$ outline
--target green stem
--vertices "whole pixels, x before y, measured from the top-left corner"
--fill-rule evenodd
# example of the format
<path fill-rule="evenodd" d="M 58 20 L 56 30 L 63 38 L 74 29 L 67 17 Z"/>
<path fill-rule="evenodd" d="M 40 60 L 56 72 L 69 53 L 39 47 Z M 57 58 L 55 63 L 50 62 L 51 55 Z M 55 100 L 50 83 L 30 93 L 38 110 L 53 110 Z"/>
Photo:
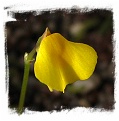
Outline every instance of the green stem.
<path fill-rule="evenodd" d="M 24 108 L 24 104 L 26 92 L 28 80 L 30 67 L 30 63 L 33 61 L 33 57 L 36 52 L 36 48 L 37 50 L 40 45 L 40 43 L 43 37 L 42 36 L 40 37 L 39 38 L 36 44 L 36 45 L 33 49 L 29 54 L 27 53 L 25 53 L 24 58 L 24 65 L 25 63 L 24 69 L 24 73 L 22 85 L 20 97 L 19 102 L 18 109 L 17 110 L 18 114 L 22 114 L 24 109 L 23 106 Z M 47 34 L 47 32 L 49 32 L 47 27 L 46 29 L 46 33 L 45 37 Z"/>
<path fill-rule="evenodd" d="M 36 48 L 38 48 L 38 47 L 40 44 L 40 42 L 42 38 L 40 37 L 38 40 L 37 45 L 36 43 L 36 47 L 32 48 L 34 49 L 28 54 L 29 53 L 25 53 L 24 58 L 24 65 L 25 63 L 24 68 L 24 73 L 22 85 L 20 97 L 18 108 L 17 112 L 18 110 L 18 114 L 22 114 L 23 113 L 23 109 L 25 98 L 27 86 L 29 74 L 30 66 L 30 62 L 33 61 L 33 57 L 36 52 Z"/>
<path fill-rule="evenodd" d="M 20 97 L 18 109 L 18 113 L 21 114 L 22 114 L 23 110 L 24 103 L 26 92 L 26 91 L 28 80 L 30 67 L 30 63 L 28 61 L 26 64 L 25 62 L 24 73 L 23 81 L 22 85 Z"/>

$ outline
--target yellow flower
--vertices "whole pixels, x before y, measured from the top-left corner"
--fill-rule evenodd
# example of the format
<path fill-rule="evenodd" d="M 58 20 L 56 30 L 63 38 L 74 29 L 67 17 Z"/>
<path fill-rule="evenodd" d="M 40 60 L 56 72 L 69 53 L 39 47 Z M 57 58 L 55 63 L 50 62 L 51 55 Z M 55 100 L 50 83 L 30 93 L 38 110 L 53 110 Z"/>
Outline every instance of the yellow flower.
<path fill-rule="evenodd" d="M 97 54 L 95 50 L 91 47 L 85 44 L 81 43 L 77 43 L 71 42 L 65 39 L 62 35 L 58 33 L 53 33 L 55 34 L 51 34 L 43 38 L 37 51 L 36 62 L 35 60 L 34 69 L 35 75 L 38 80 L 43 83 L 47 85 L 50 91 L 51 91 L 55 90 L 64 92 L 66 85 L 70 84 L 78 80 L 85 80 L 89 78 L 92 74 L 95 68 L 97 61 Z"/>

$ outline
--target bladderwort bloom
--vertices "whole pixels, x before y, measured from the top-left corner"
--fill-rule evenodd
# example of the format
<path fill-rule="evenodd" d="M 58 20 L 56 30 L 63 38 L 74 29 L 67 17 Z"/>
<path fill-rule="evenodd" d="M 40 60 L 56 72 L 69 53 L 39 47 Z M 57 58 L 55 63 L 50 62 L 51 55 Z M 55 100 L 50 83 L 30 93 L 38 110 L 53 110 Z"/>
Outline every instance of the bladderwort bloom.
<path fill-rule="evenodd" d="M 53 33 L 52 35 L 48 29 L 47 30 L 44 35 L 45 35 L 37 48 L 37 53 L 36 60 L 34 64 L 34 70 L 36 78 L 41 82 L 47 85 L 50 91 L 54 91 L 53 90 L 64 92 L 66 85 L 67 85 L 79 80 L 85 80 L 89 78 L 93 73 L 97 62 L 97 54 L 95 50 L 90 46 L 86 44 L 81 43 L 77 43 L 69 41 L 60 34 L 58 33 Z"/>
<path fill-rule="evenodd" d="M 22 114 L 24 109 L 23 107 L 24 105 L 25 98 L 28 81 L 29 76 L 30 64 L 33 60 L 34 62 L 34 58 L 33 58 L 36 52 L 37 52 L 36 60 L 35 61 L 34 66 L 34 70 L 36 78 L 41 82 L 48 86 L 49 90 L 52 91 L 54 90 L 63 92 L 64 93 L 65 88 L 67 85 L 79 80 L 85 80 L 89 78 L 93 73 L 97 62 L 97 54 L 95 50 L 91 47 L 88 45 L 81 43 L 77 43 L 71 42 L 64 38 L 61 34 L 57 33 L 53 33 L 52 35 L 47 27 L 46 29 L 42 36 L 40 37 L 39 38 L 36 44 L 36 45 L 30 53 L 25 53 L 24 58 L 24 72 L 23 79 L 20 96 L 18 108 L 17 110 L 18 114 Z"/>

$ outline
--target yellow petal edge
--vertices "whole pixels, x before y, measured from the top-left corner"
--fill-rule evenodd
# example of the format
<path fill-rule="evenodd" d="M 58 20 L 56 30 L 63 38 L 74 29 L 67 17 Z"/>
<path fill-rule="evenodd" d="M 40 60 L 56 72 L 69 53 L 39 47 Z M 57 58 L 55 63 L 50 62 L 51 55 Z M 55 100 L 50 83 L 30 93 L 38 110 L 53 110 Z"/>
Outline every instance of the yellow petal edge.
<path fill-rule="evenodd" d="M 66 85 L 70 84 L 78 80 L 85 80 L 89 78 L 92 74 L 94 71 L 97 61 L 97 54 L 95 50 L 91 47 L 85 44 L 81 43 L 77 43 L 71 42 L 65 39 L 62 35 L 58 33 L 54 33 L 46 37 L 42 40 L 39 48 L 37 53 L 36 60 L 34 66 L 34 70 L 36 78 L 41 82 L 47 85 L 50 91 L 51 91 L 55 90 L 64 92 Z"/>

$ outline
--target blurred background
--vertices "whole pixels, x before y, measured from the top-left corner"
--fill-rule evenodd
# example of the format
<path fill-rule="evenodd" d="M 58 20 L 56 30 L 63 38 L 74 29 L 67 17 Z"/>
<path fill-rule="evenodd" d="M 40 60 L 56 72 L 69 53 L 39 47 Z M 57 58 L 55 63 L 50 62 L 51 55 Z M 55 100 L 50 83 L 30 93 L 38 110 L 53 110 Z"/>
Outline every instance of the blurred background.
<path fill-rule="evenodd" d="M 59 111 L 62 109 L 71 109 L 77 107 L 87 107 L 85 108 L 91 107 L 95 109 L 113 110 L 115 101 L 114 98 L 114 53 L 112 35 L 113 37 L 113 14 L 111 10 L 106 10 L 102 9 L 102 10 L 97 9 L 86 12 L 82 12 L 76 9 L 72 9 L 68 10 L 69 9 L 59 10 L 55 10 L 49 11 L 50 10 L 42 11 L 19 12 L 9 11 L 8 15 L 9 14 L 13 16 L 17 21 L 10 21 L 5 24 L 6 40 L 6 55 L 8 55 L 9 73 L 8 96 L 9 94 L 9 108 L 17 108 L 19 100 L 21 88 L 24 69 L 24 65 L 23 58 L 25 52 L 29 52 L 33 49 L 38 39 L 43 33 L 48 26 L 51 32 L 52 33 L 57 32 L 63 35 L 68 40 L 75 42 L 80 42 L 85 43 L 93 47 L 97 51 L 98 57 L 98 61 L 95 70 L 93 74 L 88 80 L 84 81 L 78 81 L 74 83 L 67 86 L 64 94 L 56 91 L 50 92 L 47 86 L 38 81 L 35 77 L 33 67 L 34 63 L 31 64 L 30 72 L 24 107 L 30 110 L 35 111 L 51 111 L 55 110 Z"/>

